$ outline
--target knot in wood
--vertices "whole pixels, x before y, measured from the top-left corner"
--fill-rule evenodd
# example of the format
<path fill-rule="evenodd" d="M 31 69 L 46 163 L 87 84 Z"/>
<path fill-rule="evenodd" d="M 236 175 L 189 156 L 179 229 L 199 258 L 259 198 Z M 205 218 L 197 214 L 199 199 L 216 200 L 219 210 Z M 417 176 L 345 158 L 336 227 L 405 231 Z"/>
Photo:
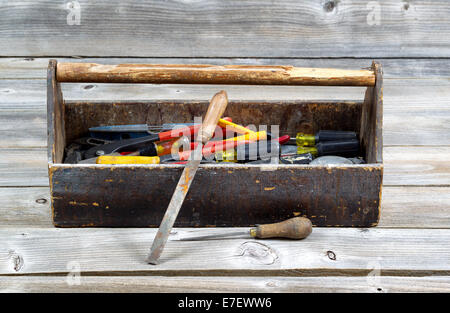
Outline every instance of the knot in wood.
<path fill-rule="evenodd" d="M 335 1 L 328 1 L 324 3 L 323 7 L 324 11 L 328 12 L 332 12 L 335 8 L 337 6 L 337 2 Z"/>
<path fill-rule="evenodd" d="M 335 261 L 336 259 L 336 255 L 333 251 L 329 250 L 328 252 L 327 250 L 327 255 L 329 259 Z"/>
<path fill-rule="evenodd" d="M 44 198 L 40 198 L 35 201 L 35 202 L 39 204 L 43 204 L 47 203 L 47 200 Z"/>
<path fill-rule="evenodd" d="M 96 85 L 95 85 L 89 84 L 91 85 L 85 85 L 83 88 L 86 90 L 90 90 L 96 88 Z"/>
<path fill-rule="evenodd" d="M 12 262 L 14 271 L 19 272 L 22 268 L 24 264 L 24 261 L 21 255 L 12 250 L 10 251 L 9 252 L 9 257 Z"/>
<path fill-rule="evenodd" d="M 277 253 L 270 247 L 264 244 L 258 242 L 250 241 L 244 243 L 240 245 L 238 255 L 244 257 L 249 263 L 259 265 L 270 265 L 275 263 L 278 258 Z"/>

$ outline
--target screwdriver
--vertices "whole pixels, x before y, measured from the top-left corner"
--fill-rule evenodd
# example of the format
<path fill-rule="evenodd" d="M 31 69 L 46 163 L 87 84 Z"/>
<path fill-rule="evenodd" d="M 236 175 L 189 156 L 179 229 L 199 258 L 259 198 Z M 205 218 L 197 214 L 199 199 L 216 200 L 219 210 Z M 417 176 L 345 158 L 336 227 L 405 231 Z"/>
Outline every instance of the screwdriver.
<path fill-rule="evenodd" d="M 354 157 L 358 155 L 360 147 L 357 138 L 352 140 L 338 141 L 330 141 L 320 142 L 313 147 L 301 146 L 297 146 L 297 154 L 301 154 L 310 153 L 316 157 L 318 156 L 331 155 L 341 156 L 348 157 Z"/>
<path fill-rule="evenodd" d="M 240 145 L 237 149 L 230 149 L 222 151 L 216 152 L 215 157 L 216 161 L 219 162 L 223 161 L 226 162 L 245 162 L 253 160 L 272 158 L 280 155 L 280 145 L 288 141 L 290 137 L 286 135 L 275 139 L 269 140 L 265 140 L 263 139 L 251 145 L 251 144 Z"/>
<path fill-rule="evenodd" d="M 167 123 L 160 125 L 135 124 L 127 125 L 119 125 L 101 126 L 93 127 L 89 128 L 90 136 L 96 139 L 101 139 L 114 141 L 128 139 L 144 137 L 157 133 L 161 132 L 165 132 L 178 129 L 196 125 L 197 124 L 191 123 Z M 225 126 L 229 123 L 233 125 L 231 117 L 225 117 L 221 120 L 224 126 L 220 126 L 223 130 L 223 134 L 225 135 Z"/>
<path fill-rule="evenodd" d="M 357 139 L 357 135 L 356 132 L 348 131 L 320 130 L 322 131 L 317 132 L 316 135 L 300 133 L 297 133 L 296 138 L 296 142 L 297 146 L 315 146 L 318 142 L 339 141 L 350 140 Z"/>
<path fill-rule="evenodd" d="M 259 239 L 280 238 L 295 239 L 297 240 L 306 238 L 312 231 L 312 223 L 308 218 L 302 217 L 294 217 L 278 223 L 258 225 L 255 227 L 245 231 L 241 231 L 217 235 L 213 235 L 197 237 L 182 238 L 181 241 L 192 241 L 212 239 L 219 239 L 225 237 L 231 237 L 244 235 Z"/>
<path fill-rule="evenodd" d="M 127 151 L 131 151 L 139 149 L 143 149 L 143 151 L 139 154 L 151 156 L 157 155 L 156 147 L 150 143 L 167 141 L 178 138 L 184 135 L 188 135 L 193 136 L 197 133 L 201 126 L 201 124 L 196 124 L 191 126 L 175 129 L 164 132 L 149 135 L 144 137 L 127 139 L 93 147 L 84 152 L 84 159 L 88 159 L 103 155 L 108 155 L 115 152 Z M 232 123 L 227 120 L 221 120 L 220 123 Z"/>
<path fill-rule="evenodd" d="M 240 125 L 233 123 L 229 120 L 224 119 L 220 119 L 218 123 L 219 126 L 226 129 L 228 131 L 233 131 L 239 134 L 254 134 L 255 132 L 241 125 Z"/>
<path fill-rule="evenodd" d="M 175 155 L 170 154 L 161 156 L 151 156 L 147 157 L 143 156 L 131 156 L 127 155 L 123 156 L 111 155 L 107 155 L 99 156 L 96 160 L 96 164 L 159 164 L 167 162 L 188 160 L 191 154 L 190 150 L 179 152 Z M 213 154 L 217 151 L 220 151 L 231 148 L 238 147 L 236 146 L 247 144 L 256 140 L 263 140 L 267 138 L 267 134 L 264 130 L 260 132 L 255 132 L 225 140 L 217 142 L 213 145 L 202 148 L 202 156 L 208 156 Z M 239 138 L 239 141 L 234 139 Z M 182 137 L 183 139 L 187 137 Z"/>

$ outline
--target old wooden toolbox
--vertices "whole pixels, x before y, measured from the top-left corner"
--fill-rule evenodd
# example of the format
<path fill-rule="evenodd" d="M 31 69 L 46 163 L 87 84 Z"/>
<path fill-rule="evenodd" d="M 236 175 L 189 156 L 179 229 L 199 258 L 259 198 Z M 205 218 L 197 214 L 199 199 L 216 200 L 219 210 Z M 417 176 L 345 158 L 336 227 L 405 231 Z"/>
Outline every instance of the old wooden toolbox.
<path fill-rule="evenodd" d="M 97 226 L 108 227 L 158 227 L 183 169 L 183 165 L 109 165 L 63 164 L 64 148 L 70 141 L 87 133 L 89 127 L 116 124 L 180 122 L 192 121 L 195 116 L 204 116 L 208 101 L 64 101 L 60 83 L 158 83 L 241 84 L 367 86 L 365 98 L 358 101 L 266 101 L 259 99 L 252 101 L 230 101 L 224 116 L 231 116 L 234 122 L 247 125 L 279 125 L 280 133 L 294 136 L 298 132 L 314 133 L 321 129 L 358 131 L 367 164 L 338 166 L 300 165 L 274 165 L 270 164 L 252 165 L 228 163 L 201 165 L 181 210 L 175 226 L 181 227 L 202 226 L 247 226 L 278 221 L 295 216 L 306 216 L 317 226 L 345 226 L 366 227 L 375 226 L 379 219 L 383 167 L 382 156 L 382 73 L 380 64 L 373 63 L 371 70 L 304 69 L 276 66 L 226 66 L 102 65 L 83 63 L 60 63 L 50 60 L 48 71 L 48 149 L 51 202 L 54 225 L 62 227 Z"/>

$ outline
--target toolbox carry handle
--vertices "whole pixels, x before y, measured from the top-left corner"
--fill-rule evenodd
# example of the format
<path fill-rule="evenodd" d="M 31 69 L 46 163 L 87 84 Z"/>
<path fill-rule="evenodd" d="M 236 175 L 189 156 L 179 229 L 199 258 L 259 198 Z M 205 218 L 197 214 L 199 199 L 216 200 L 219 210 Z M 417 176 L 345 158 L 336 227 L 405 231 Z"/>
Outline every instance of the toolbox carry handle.
<path fill-rule="evenodd" d="M 57 63 L 57 82 L 90 83 L 144 83 L 167 84 L 213 84 L 258 85 L 312 85 L 335 86 L 365 86 L 370 87 L 375 85 L 375 74 L 373 70 L 352 70 L 325 68 L 303 68 L 288 66 L 262 66 L 240 65 L 172 65 L 150 64 L 132 64 L 104 65 L 92 63 Z"/>

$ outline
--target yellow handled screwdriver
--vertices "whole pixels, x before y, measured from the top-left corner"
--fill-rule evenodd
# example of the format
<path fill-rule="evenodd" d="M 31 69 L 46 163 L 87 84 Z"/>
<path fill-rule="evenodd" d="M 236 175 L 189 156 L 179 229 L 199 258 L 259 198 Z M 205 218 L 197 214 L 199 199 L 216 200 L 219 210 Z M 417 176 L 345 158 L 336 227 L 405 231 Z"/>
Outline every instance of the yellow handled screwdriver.
<path fill-rule="evenodd" d="M 191 151 L 187 151 L 179 152 L 177 158 L 174 160 L 172 155 L 154 156 L 149 157 L 145 156 L 128 155 L 124 156 L 116 155 L 109 155 L 101 156 L 96 159 L 96 164 L 159 164 L 167 161 L 186 160 L 189 158 Z M 263 131 L 261 132 L 256 132 L 227 139 L 220 142 L 214 142 L 210 145 L 202 149 L 202 154 L 205 155 L 213 154 L 217 150 L 221 151 L 227 148 L 233 148 L 239 145 L 258 140 L 263 140 L 267 139 L 267 133 Z M 181 137 L 180 142 L 184 139 L 188 139 L 185 137 Z M 178 144 L 182 146 L 183 142 Z"/>

